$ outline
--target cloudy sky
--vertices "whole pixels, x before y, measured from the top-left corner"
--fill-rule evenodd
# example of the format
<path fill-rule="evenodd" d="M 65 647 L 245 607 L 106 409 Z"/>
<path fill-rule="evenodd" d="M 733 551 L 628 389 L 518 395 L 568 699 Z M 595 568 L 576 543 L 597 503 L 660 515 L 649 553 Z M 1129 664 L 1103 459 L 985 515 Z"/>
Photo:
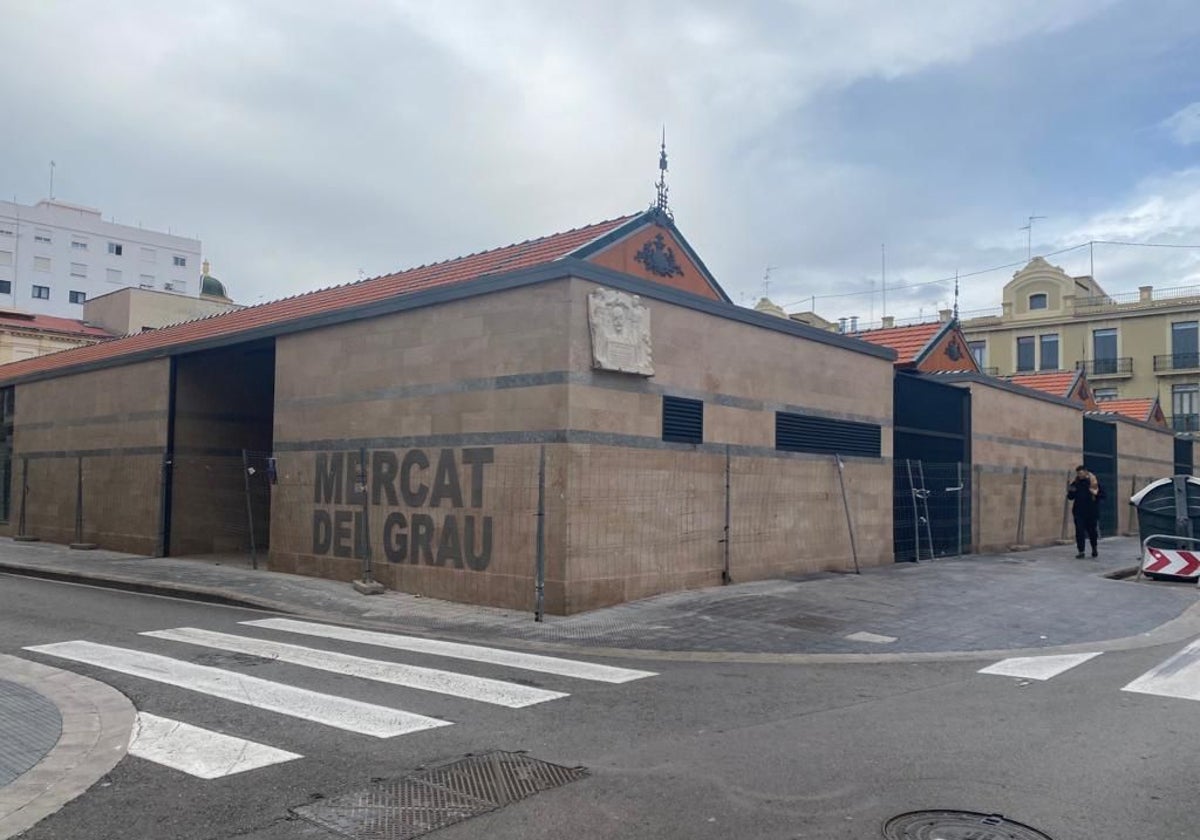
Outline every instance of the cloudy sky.
<path fill-rule="evenodd" d="M 118 221 L 195 236 L 236 299 L 249 304 L 486 249 L 643 209 L 653 200 L 660 130 L 666 124 L 672 208 L 678 225 L 737 303 L 754 303 L 770 265 L 770 296 L 790 309 L 876 319 L 882 314 L 881 245 L 886 247 L 887 310 L 900 317 L 930 314 L 951 300 L 954 273 L 962 272 L 962 308 L 991 306 L 1026 251 L 1025 220 L 1035 214 L 1031 249 L 1076 274 L 1094 272 L 1109 292 L 1200 283 L 1200 249 L 1082 244 L 1091 241 L 1200 245 L 1200 19 L 1193 0 L 751 0 L 747 2 L 624 0 L 321 0 L 0 0 L 0 195 L 30 204 L 46 196 L 52 158 L 57 198 L 98 208 Z"/>

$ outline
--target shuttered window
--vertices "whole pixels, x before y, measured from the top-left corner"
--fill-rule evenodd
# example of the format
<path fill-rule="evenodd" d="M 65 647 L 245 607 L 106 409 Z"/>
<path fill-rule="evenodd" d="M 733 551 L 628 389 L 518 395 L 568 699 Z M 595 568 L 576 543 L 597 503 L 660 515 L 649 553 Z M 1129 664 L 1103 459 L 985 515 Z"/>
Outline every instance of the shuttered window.
<path fill-rule="evenodd" d="M 881 457 L 881 429 L 879 425 L 782 412 L 776 412 L 776 449 L 787 451 L 870 457 L 876 458 Z"/>
<path fill-rule="evenodd" d="M 703 401 L 669 396 L 664 396 L 662 414 L 662 437 L 664 441 L 698 444 L 703 442 Z"/>

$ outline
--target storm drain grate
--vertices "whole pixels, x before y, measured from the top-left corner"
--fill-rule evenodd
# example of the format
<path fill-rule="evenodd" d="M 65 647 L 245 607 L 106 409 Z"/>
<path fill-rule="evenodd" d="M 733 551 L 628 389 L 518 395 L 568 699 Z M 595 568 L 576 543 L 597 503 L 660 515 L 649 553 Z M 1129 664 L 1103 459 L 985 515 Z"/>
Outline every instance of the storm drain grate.
<path fill-rule="evenodd" d="M 883 830 L 885 840 L 1053 840 L 1047 834 L 999 815 L 950 810 L 932 810 L 907 813 L 893 818 L 886 823 Z"/>
<path fill-rule="evenodd" d="M 584 768 L 568 768 L 538 760 L 521 753 L 492 752 L 467 758 L 404 778 L 379 784 L 358 792 L 292 809 L 292 813 L 339 835 L 356 840 L 407 840 L 500 808 L 543 791 L 581 779 L 588 775 Z"/>

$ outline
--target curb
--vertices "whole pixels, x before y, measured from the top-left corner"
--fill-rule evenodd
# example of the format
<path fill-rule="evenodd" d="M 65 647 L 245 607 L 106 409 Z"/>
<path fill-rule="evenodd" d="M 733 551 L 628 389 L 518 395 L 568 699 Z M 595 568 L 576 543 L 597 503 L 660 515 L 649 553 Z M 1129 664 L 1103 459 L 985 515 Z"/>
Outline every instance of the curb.
<path fill-rule="evenodd" d="M 227 590 L 195 585 L 186 585 L 164 582 L 154 582 L 108 574 L 87 573 L 37 567 L 0 561 L 0 572 L 16 575 L 138 593 L 164 596 L 225 606 L 240 607 L 294 615 L 299 613 L 293 607 L 256 596 L 239 594 Z"/>
<path fill-rule="evenodd" d="M 1138 635 L 1043 647 L 978 650 L 952 650 L 894 653 L 775 653 L 721 650 L 705 651 L 676 651 L 657 649 L 603 647 L 530 639 L 503 637 L 494 640 L 511 647 L 585 656 L 702 663 L 774 664 L 889 664 L 951 661 L 1088 652 L 1101 648 L 1108 650 L 1129 650 L 1182 640 L 1200 634 L 1200 602 L 1190 606 L 1174 618 Z M 316 610 L 309 610 L 255 596 L 209 587 L 139 580 L 113 575 L 40 568 L 0 561 L 0 572 L 59 581 L 270 612 L 345 626 L 391 632 L 429 633 L 431 629 L 418 623 L 373 620 Z M 439 636 L 467 643 L 479 643 L 478 636 L 437 630 Z M 1100 578 L 1136 570 L 1135 566 L 1094 574 Z"/>
<path fill-rule="evenodd" d="M 83 793 L 108 772 L 125 756 L 136 717 L 136 710 L 128 698 L 110 686 L 80 675 L 21 658 L 0 654 L 0 666 L 7 679 L 39 693 L 58 708 L 62 721 L 62 731 L 58 742 L 34 767 L 0 790 L 0 840 L 20 834 Z"/>

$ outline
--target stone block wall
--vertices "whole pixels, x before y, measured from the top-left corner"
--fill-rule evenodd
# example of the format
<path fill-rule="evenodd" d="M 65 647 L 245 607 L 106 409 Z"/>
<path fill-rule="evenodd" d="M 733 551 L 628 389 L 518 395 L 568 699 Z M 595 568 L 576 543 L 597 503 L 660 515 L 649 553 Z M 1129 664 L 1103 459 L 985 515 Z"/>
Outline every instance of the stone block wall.
<path fill-rule="evenodd" d="M 16 533 L 21 504 L 21 486 L 24 464 L 28 463 L 28 493 L 25 513 L 26 533 L 50 542 L 69 543 L 76 538 L 76 503 L 81 458 L 83 471 L 83 540 L 113 550 L 152 555 L 157 549 L 161 516 L 162 459 L 166 447 L 169 380 L 169 361 L 160 360 L 62 377 L 16 386 L 16 417 L 14 429 L 13 504 L 9 533 Z"/>
<path fill-rule="evenodd" d="M 1014 545 L 1050 545 L 1063 538 L 1064 501 L 1067 483 L 1082 455 L 1082 415 L 1079 408 L 977 382 L 963 383 L 972 391 L 973 537 L 976 552 L 1003 551 Z"/>

